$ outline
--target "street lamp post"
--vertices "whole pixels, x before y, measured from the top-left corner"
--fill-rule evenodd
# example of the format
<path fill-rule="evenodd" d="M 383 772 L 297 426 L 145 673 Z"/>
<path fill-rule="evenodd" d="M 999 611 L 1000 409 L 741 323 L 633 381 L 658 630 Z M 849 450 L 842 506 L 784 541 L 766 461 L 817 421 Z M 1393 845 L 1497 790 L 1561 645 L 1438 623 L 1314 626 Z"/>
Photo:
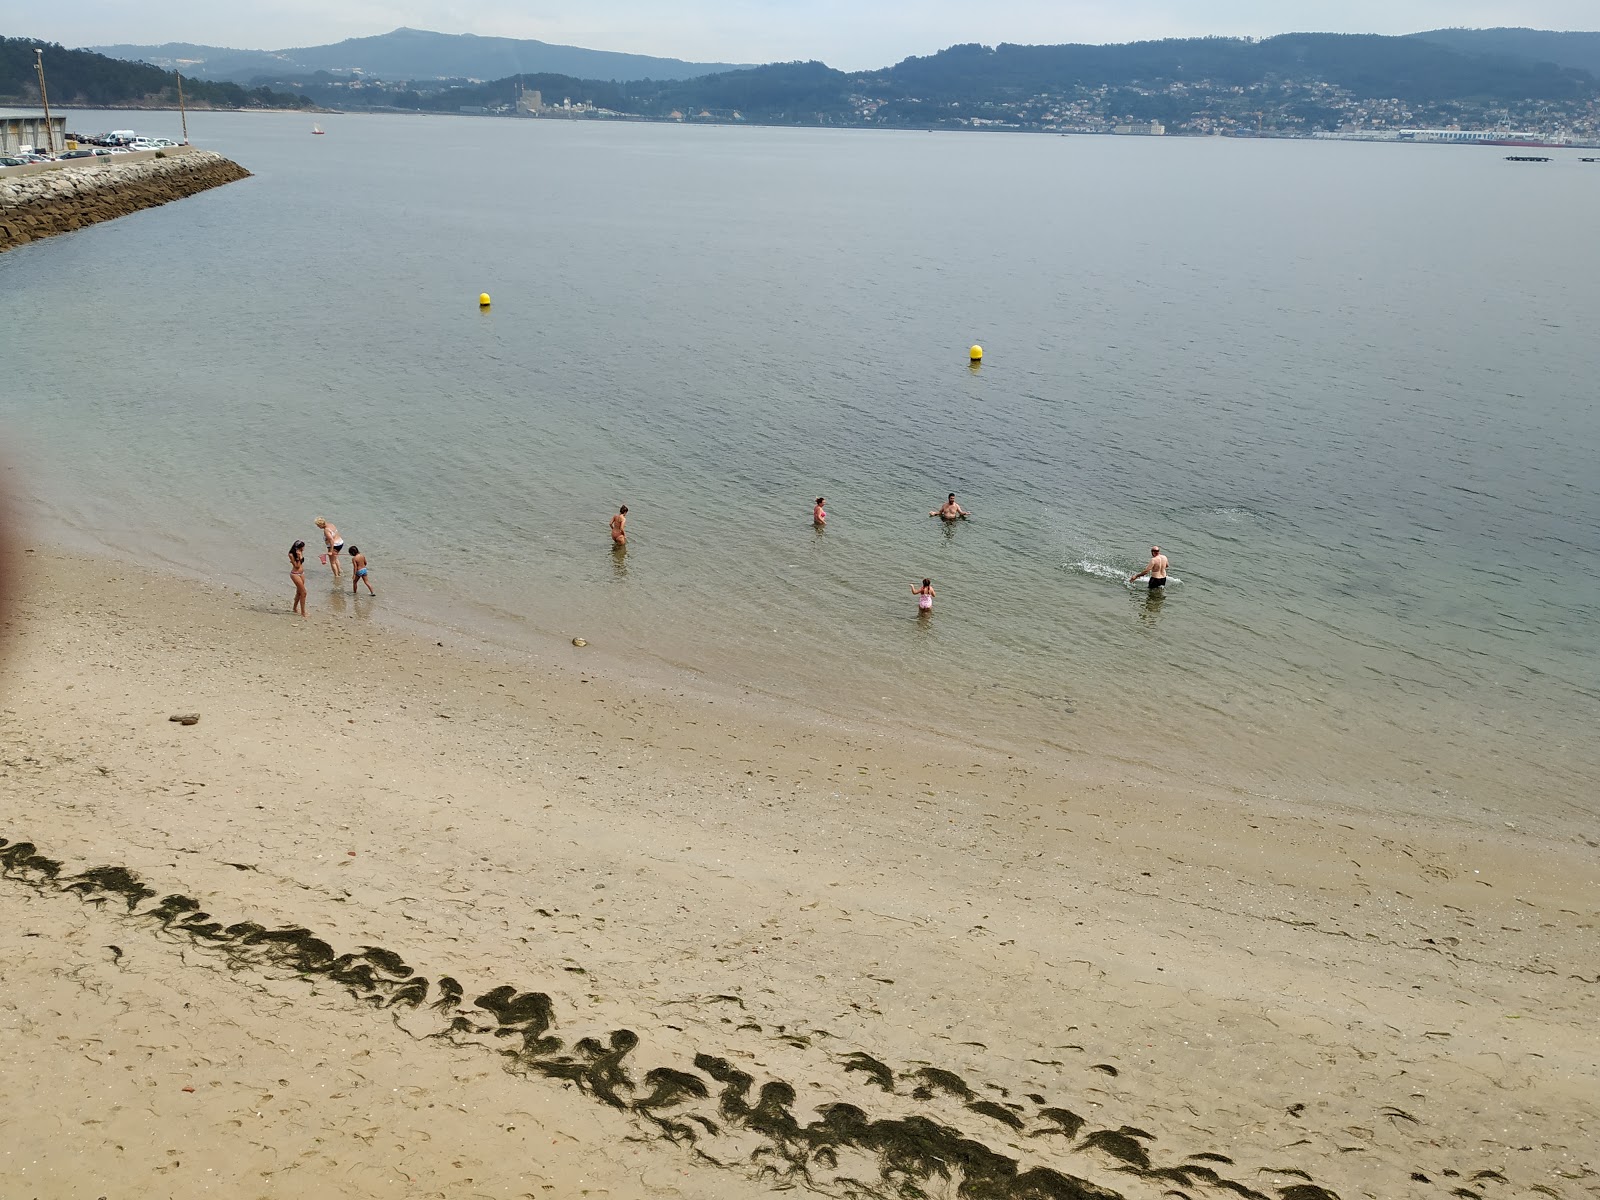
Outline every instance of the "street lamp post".
<path fill-rule="evenodd" d="M 44 71 L 42 63 L 42 48 L 36 48 L 36 68 L 41 94 L 41 99 L 44 111 L 46 136 L 46 153 L 54 154 L 53 139 L 53 127 L 50 116 Z"/>

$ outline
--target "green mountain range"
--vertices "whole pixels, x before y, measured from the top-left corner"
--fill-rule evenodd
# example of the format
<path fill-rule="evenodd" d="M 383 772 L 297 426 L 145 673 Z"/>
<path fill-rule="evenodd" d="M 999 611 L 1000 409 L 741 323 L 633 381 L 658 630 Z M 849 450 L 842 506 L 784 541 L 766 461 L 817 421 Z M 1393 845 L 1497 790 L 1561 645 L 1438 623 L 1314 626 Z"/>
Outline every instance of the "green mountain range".
<path fill-rule="evenodd" d="M 41 103 L 35 65 L 35 48 L 43 49 L 47 88 L 52 105 L 90 107 L 177 107 L 177 82 L 172 73 L 146 63 L 126 61 L 83 50 L 71 50 L 37 39 L 0 37 L 0 103 L 35 106 Z M 184 84 L 185 101 L 195 108 L 308 108 L 313 103 L 305 97 L 261 87 L 248 89 L 234 82 L 190 81 L 186 76 Z"/>
<path fill-rule="evenodd" d="M 553 73 L 600 80 L 681 79 L 738 69 L 740 64 L 687 62 L 675 59 L 593 50 L 532 40 L 445 34 L 401 27 L 387 34 L 346 40 L 335 44 L 270 51 L 232 49 L 183 43 L 154 46 L 124 45 L 96 46 L 89 48 L 112 57 L 145 61 L 201 78 L 251 84 L 259 77 L 284 78 L 299 73 L 359 74 L 388 80 L 493 79 L 520 73 Z"/>
<path fill-rule="evenodd" d="M 562 115 L 616 114 L 663 119 L 743 120 L 767 123 L 943 128 L 997 127 L 1099 131 L 1153 122 L 1176 132 L 1307 132 L 1416 126 L 1540 129 L 1548 136 L 1600 138 L 1600 86 L 1587 64 L 1600 50 L 1600 34 L 1525 30 L 1446 30 L 1402 37 L 1301 33 L 1262 39 L 1210 37 L 1102 45 L 961 45 L 872 71 L 842 72 L 815 61 L 732 69 L 503 39 L 402 31 L 297 51 L 249 52 L 235 65 L 255 90 L 234 82 L 195 80 L 189 94 L 196 105 L 289 107 L 311 103 L 350 110 L 511 111 L 532 91 Z M 173 103 L 172 76 L 156 66 L 51 46 L 48 56 L 52 96 L 59 103 L 114 105 Z M 30 41 L 0 39 L 0 99 L 27 102 L 35 95 Z M 602 63 L 599 71 L 535 69 L 545 51 L 581 56 L 570 61 Z M 192 79 L 209 47 L 162 46 Z M 627 71 L 649 69 L 654 76 L 623 78 Z"/>
<path fill-rule="evenodd" d="M 1382 106 L 1403 123 L 1508 122 L 1517 106 L 1538 105 L 1545 111 L 1588 111 L 1600 94 L 1594 76 L 1583 70 L 1525 59 L 1464 53 L 1424 39 L 1370 35 L 1291 34 L 1261 40 L 1225 38 L 1174 39 L 1117 45 L 999 46 L 961 45 L 874 71 L 844 73 L 818 62 L 774 64 L 683 80 L 608 81 L 544 73 L 512 76 L 489 83 L 350 80 L 327 74 L 271 78 L 272 86 L 302 90 L 327 107 L 448 111 L 509 108 L 520 91 L 538 90 L 546 101 L 649 117 L 735 119 L 784 124 L 862 124 L 913 127 L 985 126 L 1097 128 L 1101 125 L 1153 121 L 1194 132 L 1249 126 L 1299 132 L 1337 129 Z"/>
<path fill-rule="evenodd" d="M 1412 36 L 1468 54 L 1495 55 L 1580 69 L 1600 77 L 1600 32 L 1562 32 L 1517 28 L 1468 29 L 1454 28 L 1423 32 Z"/>

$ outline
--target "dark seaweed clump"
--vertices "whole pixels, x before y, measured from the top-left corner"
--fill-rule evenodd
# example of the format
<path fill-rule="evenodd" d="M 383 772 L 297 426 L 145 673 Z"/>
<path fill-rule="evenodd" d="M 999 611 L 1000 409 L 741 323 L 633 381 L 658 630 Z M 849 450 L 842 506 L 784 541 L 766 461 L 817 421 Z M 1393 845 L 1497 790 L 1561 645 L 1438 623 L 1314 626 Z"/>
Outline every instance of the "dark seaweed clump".
<path fill-rule="evenodd" d="M 31 842 L 0 840 L 0 874 L 44 892 L 68 893 L 96 906 L 118 901 L 129 919 L 219 954 L 230 970 L 271 972 L 336 983 L 364 1006 L 435 1011 L 442 1025 L 433 1036 L 499 1053 L 517 1073 L 562 1081 L 592 1100 L 630 1112 L 664 1139 L 695 1148 L 733 1128 L 759 1142 L 747 1160 L 750 1173 L 841 1196 L 912 1200 L 953 1184 L 958 1200 L 1124 1200 L 1120 1192 L 1050 1167 L 1026 1167 L 1015 1155 L 924 1111 L 876 1117 L 852 1103 L 826 1103 L 808 1120 L 796 1112 L 797 1088 L 783 1079 L 758 1080 L 723 1056 L 701 1052 L 688 1064 L 654 1066 L 637 1079 L 631 1061 L 641 1042 L 635 1030 L 618 1029 L 566 1041 L 556 1034 L 558 1015 L 551 995 L 505 984 L 481 993 L 467 1007 L 463 985 L 452 975 L 425 978 L 391 950 L 366 944 L 344 954 L 305 927 L 269 928 L 249 920 L 223 925 L 187 895 L 159 894 L 126 868 L 105 865 L 63 877 L 61 863 L 40 854 Z M 1085 1131 L 1085 1118 L 1030 1094 L 1032 1108 L 978 1099 L 967 1081 L 952 1071 L 929 1065 L 901 1072 L 858 1050 L 837 1059 L 843 1070 L 906 1107 L 955 1100 L 980 1128 L 1002 1136 L 1064 1139 L 1054 1145 L 1074 1154 L 1096 1152 L 1116 1161 L 1112 1170 L 1183 1188 L 1212 1188 L 1254 1200 L 1272 1199 L 1204 1164 L 1233 1165 L 1226 1155 L 1203 1151 L 1169 1167 L 1154 1164 L 1148 1145 L 1156 1135 L 1131 1126 Z M 877 1164 L 877 1180 L 831 1176 L 847 1151 L 866 1155 Z M 1339 1200 L 1335 1194 L 1310 1182 L 1281 1189 L 1278 1200 Z M 1416 1120 L 1395 1109 L 1388 1116 Z M 1166 1195 L 1188 1195 L 1169 1186 Z"/>

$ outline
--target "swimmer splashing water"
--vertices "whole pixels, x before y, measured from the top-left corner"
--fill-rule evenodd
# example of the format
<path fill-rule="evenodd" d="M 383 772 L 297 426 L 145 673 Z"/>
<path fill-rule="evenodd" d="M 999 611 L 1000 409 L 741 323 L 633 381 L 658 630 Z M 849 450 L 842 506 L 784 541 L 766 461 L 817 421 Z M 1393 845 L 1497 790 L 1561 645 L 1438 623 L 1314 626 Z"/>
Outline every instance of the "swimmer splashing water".
<path fill-rule="evenodd" d="M 1148 587 L 1151 592 L 1164 588 L 1167 584 L 1168 558 L 1161 551 L 1159 546 L 1152 546 L 1150 563 L 1142 570 L 1129 578 L 1128 583 L 1133 583 L 1142 577 L 1148 576 Z"/>

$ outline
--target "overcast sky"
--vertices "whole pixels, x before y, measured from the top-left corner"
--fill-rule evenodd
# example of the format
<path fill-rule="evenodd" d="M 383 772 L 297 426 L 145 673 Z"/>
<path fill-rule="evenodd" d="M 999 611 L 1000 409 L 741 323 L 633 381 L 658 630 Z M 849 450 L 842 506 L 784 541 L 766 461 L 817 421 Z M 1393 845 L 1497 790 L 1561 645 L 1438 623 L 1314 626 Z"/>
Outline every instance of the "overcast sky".
<path fill-rule="evenodd" d="M 386 32 L 401 25 L 444 32 L 507 36 L 700 61 L 759 62 L 817 58 L 842 69 L 873 68 L 960 42 L 1100 42 L 1211 34 L 1261 36 L 1290 31 L 1406 33 L 1445 26 L 1517 25 L 1558 29 L 1600 29 L 1598 0 L 1251 0 L 704 0 L 324 0 L 263 0 L 259 3 L 225 4 L 212 0 L 7 0 L 0 34 L 48 39 L 69 46 L 180 41 L 260 50 L 312 45 Z"/>

